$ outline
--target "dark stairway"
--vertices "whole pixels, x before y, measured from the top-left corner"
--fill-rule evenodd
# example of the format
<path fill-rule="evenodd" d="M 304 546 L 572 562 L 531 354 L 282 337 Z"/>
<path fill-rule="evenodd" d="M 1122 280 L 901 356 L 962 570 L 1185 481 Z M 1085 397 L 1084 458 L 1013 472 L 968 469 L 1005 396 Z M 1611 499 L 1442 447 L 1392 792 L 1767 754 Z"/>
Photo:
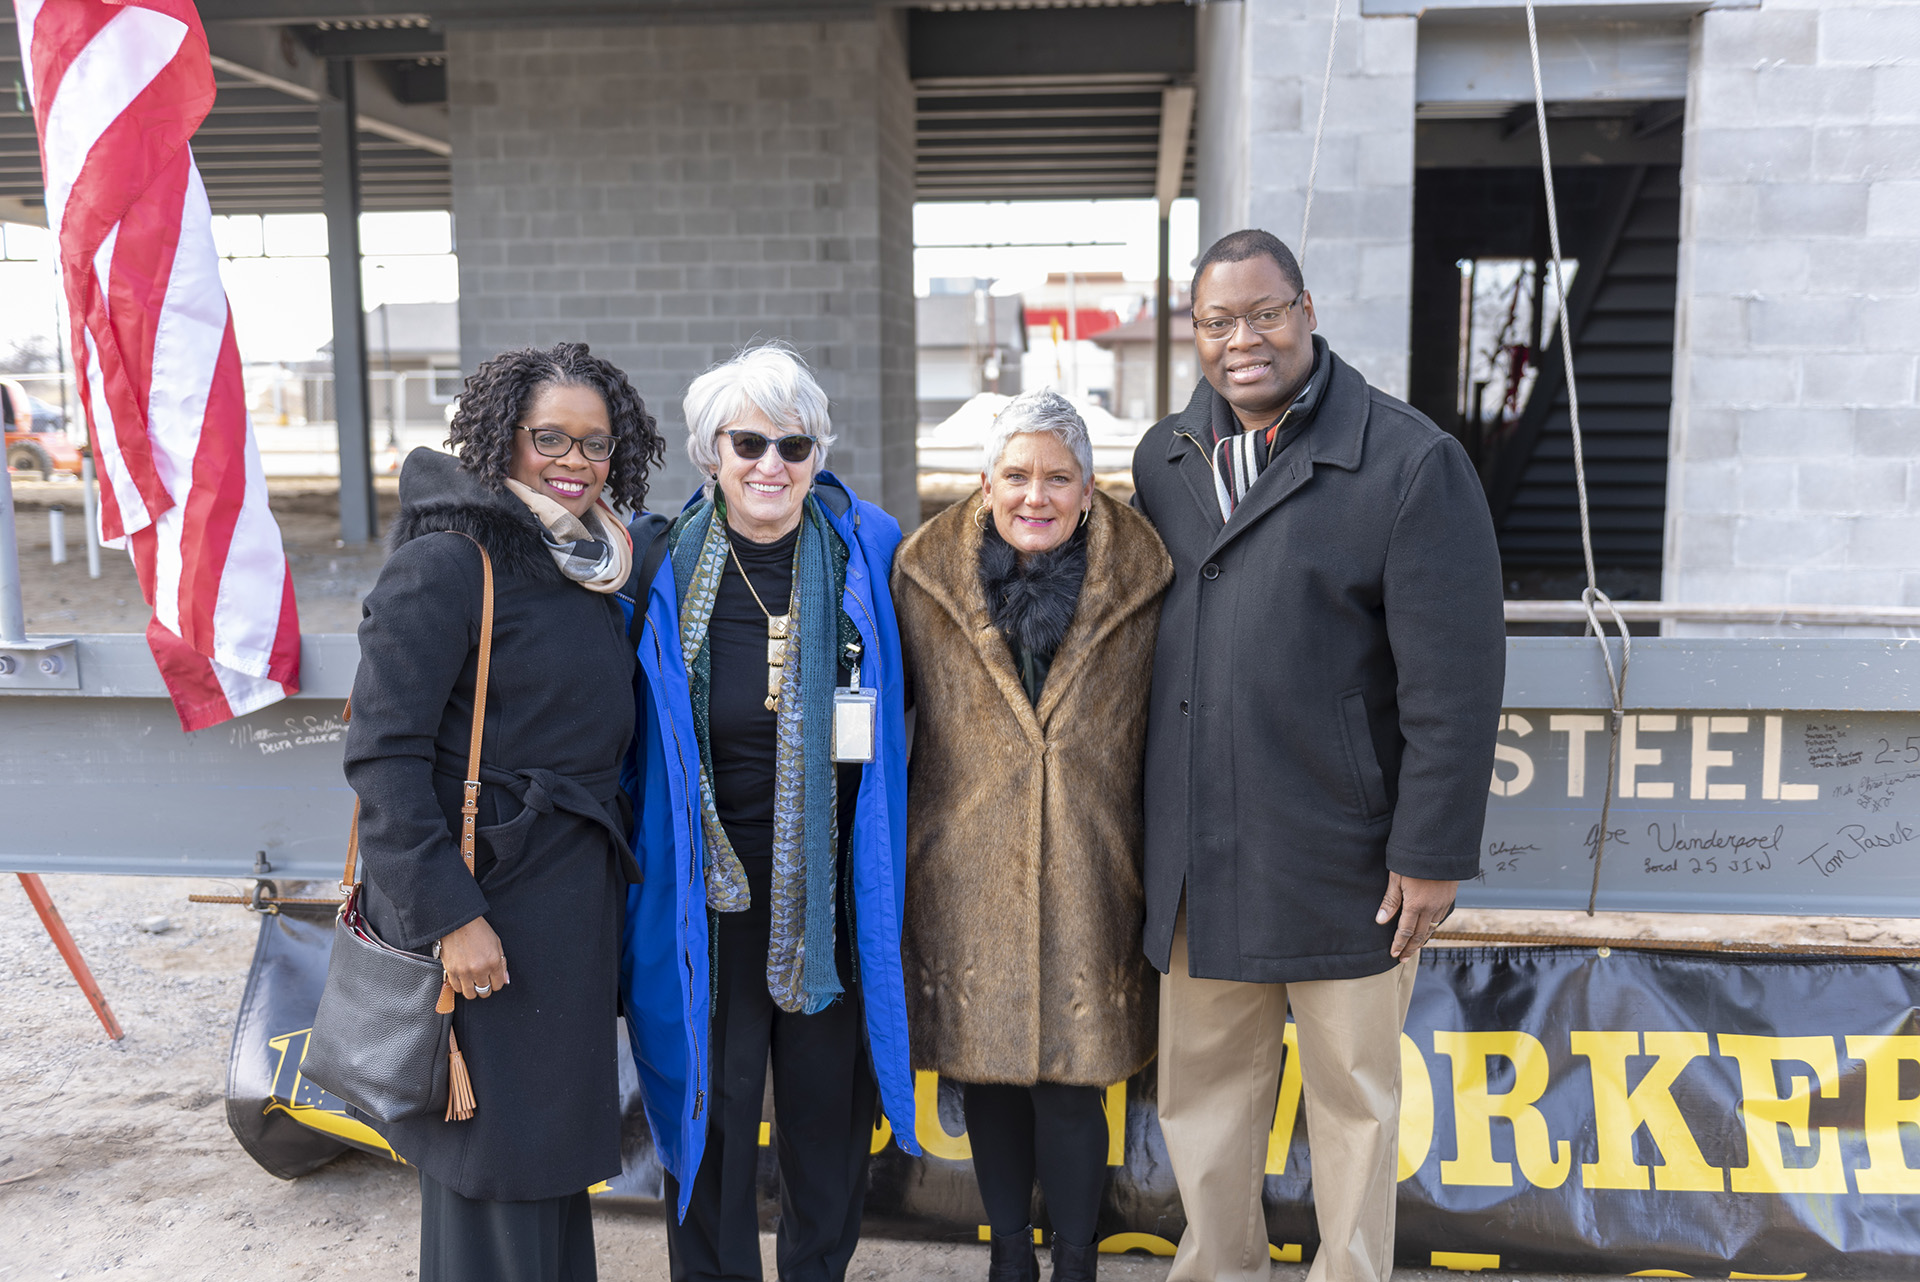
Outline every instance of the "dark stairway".
<path fill-rule="evenodd" d="M 1680 193 L 1678 166 L 1656 165 L 1628 169 L 1613 206 L 1601 219 L 1597 244 L 1582 260 L 1567 307 L 1573 343 L 1596 564 L 1600 566 L 1657 568 L 1661 565 L 1672 383 Z M 1510 566 L 1576 567 L 1582 563 L 1572 443 L 1558 332 L 1544 340 L 1537 381 L 1513 431 L 1491 449 L 1482 467 L 1504 562 Z"/>

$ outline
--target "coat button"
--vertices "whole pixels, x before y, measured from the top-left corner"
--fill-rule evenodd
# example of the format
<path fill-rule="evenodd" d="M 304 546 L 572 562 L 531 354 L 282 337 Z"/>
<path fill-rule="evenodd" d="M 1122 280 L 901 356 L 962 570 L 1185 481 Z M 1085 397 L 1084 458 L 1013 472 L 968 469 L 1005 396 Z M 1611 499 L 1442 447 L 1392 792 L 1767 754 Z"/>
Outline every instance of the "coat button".
<path fill-rule="evenodd" d="M 1183 715 L 1190 715 L 1189 700 L 1182 700 L 1180 704 L 1180 709 Z"/>
<path fill-rule="evenodd" d="M 1213 580 L 1218 578 L 1220 574 L 1220 567 L 1215 563 L 1209 562 L 1202 567 L 1202 577 L 1208 580 Z"/>

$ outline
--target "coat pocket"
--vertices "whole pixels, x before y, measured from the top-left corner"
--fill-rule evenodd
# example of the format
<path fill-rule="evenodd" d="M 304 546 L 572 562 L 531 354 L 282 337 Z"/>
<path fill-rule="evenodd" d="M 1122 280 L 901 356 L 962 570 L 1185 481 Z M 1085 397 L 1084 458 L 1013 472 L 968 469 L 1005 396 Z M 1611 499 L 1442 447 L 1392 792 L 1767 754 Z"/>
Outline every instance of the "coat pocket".
<path fill-rule="evenodd" d="M 478 827 L 475 832 L 477 852 L 481 857 L 491 856 L 491 862 L 483 868 L 477 862 L 475 871 L 482 876 L 493 867 L 510 864 L 524 852 L 530 830 L 539 817 L 540 812 L 534 806 L 522 804 L 512 819 L 496 824 Z M 512 800 L 511 796 L 503 791 L 502 805 Z"/>
<path fill-rule="evenodd" d="M 1370 821 L 1385 817 L 1389 811 L 1386 786 L 1369 728 L 1364 693 L 1357 690 L 1344 693 L 1339 700 L 1339 720 L 1348 755 L 1351 776 L 1363 816 Z"/>

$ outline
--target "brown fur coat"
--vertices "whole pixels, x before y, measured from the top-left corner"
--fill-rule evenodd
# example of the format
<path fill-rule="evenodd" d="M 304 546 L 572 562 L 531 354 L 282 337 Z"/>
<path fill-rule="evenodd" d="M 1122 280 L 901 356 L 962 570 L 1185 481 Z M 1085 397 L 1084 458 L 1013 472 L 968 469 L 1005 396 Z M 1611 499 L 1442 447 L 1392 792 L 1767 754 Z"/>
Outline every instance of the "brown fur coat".
<path fill-rule="evenodd" d="M 900 545 L 892 585 L 918 719 L 910 762 L 904 954 L 914 1063 L 957 1080 L 982 1083 L 1110 1085 L 1141 1069 L 1154 1055 L 1158 978 L 1142 953 L 1142 773 L 1147 697 L 1161 598 L 1172 575 L 1170 559 L 1144 517 L 1096 492 L 1087 530 L 1087 571 L 1073 618 L 1055 656 L 1037 708 L 1023 692 L 1007 642 L 991 624 L 979 576 L 978 493 L 934 518 Z"/>

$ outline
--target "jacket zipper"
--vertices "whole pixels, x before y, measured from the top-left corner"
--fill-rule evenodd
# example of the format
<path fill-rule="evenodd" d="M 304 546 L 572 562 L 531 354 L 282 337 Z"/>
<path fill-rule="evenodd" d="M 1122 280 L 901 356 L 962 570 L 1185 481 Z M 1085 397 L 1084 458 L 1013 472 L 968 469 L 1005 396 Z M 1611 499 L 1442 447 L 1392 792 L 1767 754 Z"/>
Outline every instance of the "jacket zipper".
<path fill-rule="evenodd" d="M 688 779 L 684 754 L 677 732 L 671 732 L 676 754 L 676 759 L 683 782 L 683 792 L 687 787 Z M 657 629 L 649 617 L 643 625 L 644 630 L 652 639 L 655 649 L 657 666 L 663 665 L 664 661 Z M 697 1088 L 692 1120 L 698 1121 L 703 1114 L 705 1093 L 703 1088 Z M 690 973 L 691 967 L 691 954 L 683 949 L 683 960 Z M 689 888 L 690 895 L 696 887 L 690 879 Z"/>

